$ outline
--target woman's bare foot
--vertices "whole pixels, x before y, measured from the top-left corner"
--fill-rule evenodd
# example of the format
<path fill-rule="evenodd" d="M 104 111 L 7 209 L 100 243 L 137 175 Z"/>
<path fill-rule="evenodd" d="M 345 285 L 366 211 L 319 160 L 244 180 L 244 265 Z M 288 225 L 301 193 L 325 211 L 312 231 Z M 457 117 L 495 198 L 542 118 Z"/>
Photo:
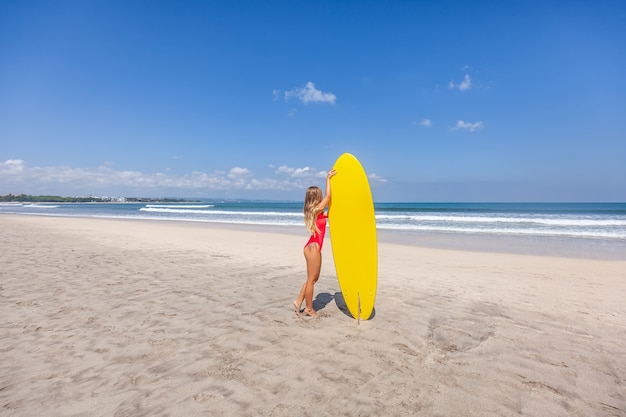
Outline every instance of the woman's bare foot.
<path fill-rule="evenodd" d="M 304 309 L 304 313 L 307 315 L 314 318 L 318 318 L 319 317 L 319 313 L 318 315 L 315 310 Z"/>
<path fill-rule="evenodd" d="M 295 310 L 296 315 L 298 315 L 299 316 L 301 312 L 301 302 L 299 305 L 295 299 L 293 302 L 293 303 Z"/>

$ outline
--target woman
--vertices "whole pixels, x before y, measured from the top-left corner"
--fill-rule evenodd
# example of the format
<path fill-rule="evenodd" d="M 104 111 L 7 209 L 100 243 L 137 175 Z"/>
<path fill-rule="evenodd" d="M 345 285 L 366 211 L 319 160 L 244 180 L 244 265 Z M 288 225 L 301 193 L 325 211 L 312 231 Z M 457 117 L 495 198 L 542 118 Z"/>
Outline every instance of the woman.
<path fill-rule="evenodd" d="M 330 179 L 336 174 L 335 170 L 331 170 L 327 175 L 326 180 L 326 194 L 324 197 L 321 190 L 318 186 L 310 186 L 306 191 L 303 211 L 304 213 L 305 225 L 311 236 L 304 248 L 304 256 L 306 260 L 307 268 L 307 278 L 301 289 L 297 299 L 293 302 L 297 316 L 300 315 L 302 301 L 306 300 L 305 314 L 312 317 L 319 317 L 314 309 L 312 303 L 314 288 L 315 284 L 319 278 L 322 260 L 321 253 L 326 227 L 327 214 L 325 213 L 325 209 L 328 205 L 331 199 L 331 190 Z"/>

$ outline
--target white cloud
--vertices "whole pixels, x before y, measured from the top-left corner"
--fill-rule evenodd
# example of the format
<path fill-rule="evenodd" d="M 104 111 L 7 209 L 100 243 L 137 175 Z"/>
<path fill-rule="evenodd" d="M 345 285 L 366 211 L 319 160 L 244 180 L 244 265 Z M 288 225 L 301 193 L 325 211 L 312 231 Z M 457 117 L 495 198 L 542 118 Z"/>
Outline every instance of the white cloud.
<path fill-rule="evenodd" d="M 10 175 L 19 173 L 23 171 L 24 167 L 24 160 L 10 159 L 0 163 L 0 174 L 6 175 Z"/>
<path fill-rule="evenodd" d="M 306 166 L 308 167 L 294 169 L 292 173 L 291 172 L 291 177 L 298 178 L 309 178 L 315 175 L 312 171 L 310 167 Z"/>
<path fill-rule="evenodd" d="M 290 174 L 292 171 L 293 173 L 293 168 L 288 167 L 285 165 L 283 165 L 276 169 L 276 173 L 285 173 Z M 274 168 L 274 166 L 270 164 L 270 168 Z"/>
<path fill-rule="evenodd" d="M 368 176 L 369 180 L 375 182 L 385 183 L 388 182 L 385 178 L 381 177 L 374 173 L 370 173 Z"/>
<path fill-rule="evenodd" d="M 235 167 L 229 171 L 228 176 L 230 178 L 239 178 L 244 177 L 250 175 L 251 172 L 247 168 Z"/>
<path fill-rule="evenodd" d="M 307 166 L 302 168 L 294 168 L 284 165 L 279 167 L 276 171 L 277 174 L 285 174 L 292 178 L 300 178 L 309 179 L 322 178 L 326 176 L 326 171 L 320 171 Z"/>
<path fill-rule="evenodd" d="M 274 170 L 274 174 L 264 178 L 257 178 L 249 168 L 237 166 L 225 171 L 202 172 L 196 171 L 180 174 L 172 173 L 168 170 L 162 173 L 148 173 L 130 170 L 117 170 L 110 163 L 94 168 L 79 168 L 67 166 L 58 166 L 30 167 L 25 161 L 17 159 L 0 161 L 0 194 L 10 193 L 76 195 L 155 196 L 177 195 L 184 196 L 200 193 L 208 196 L 215 193 L 230 193 L 235 195 L 242 191 L 257 191 L 263 195 L 272 191 L 286 192 L 302 190 L 313 184 L 320 184 L 327 173 L 307 166 L 299 168 L 295 168 L 284 165 Z"/>
<path fill-rule="evenodd" d="M 483 123 L 484 122 L 480 121 L 474 123 L 466 122 L 462 120 L 458 120 L 455 126 L 452 127 L 451 130 L 465 129 L 471 131 L 469 132 L 473 132 L 478 129 L 483 127 Z"/>
<path fill-rule="evenodd" d="M 465 74 L 463 81 L 462 81 L 458 84 L 452 81 L 450 81 L 449 86 L 450 89 L 457 89 L 460 91 L 466 91 L 471 89 L 471 79 L 469 75 Z"/>
<path fill-rule="evenodd" d="M 429 119 L 423 119 L 420 123 L 421 126 L 427 127 L 431 127 L 432 125 L 432 121 Z"/>
<path fill-rule="evenodd" d="M 320 90 L 316 89 L 314 83 L 308 81 L 305 86 L 305 87 L 293 89 L 285 92 L 284 96 L 286 101 L 292 98 L 297 98 L 305 104 L 312 103 L 327 103 L 334 104 L 336 100 L 336 96 L 332 93 L 328 92 L 323 92 Z"/>

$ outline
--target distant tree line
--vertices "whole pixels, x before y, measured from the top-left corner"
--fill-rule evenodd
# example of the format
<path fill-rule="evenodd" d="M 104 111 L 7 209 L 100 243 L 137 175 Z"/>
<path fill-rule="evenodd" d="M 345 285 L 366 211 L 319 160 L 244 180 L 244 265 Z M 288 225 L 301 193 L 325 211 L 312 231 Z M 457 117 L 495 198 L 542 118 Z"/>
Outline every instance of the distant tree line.
<path fill-rule="evenodd" d="M 75 203 L 106 202 L 176 202 L 187 202 L 190 200 L 167 198 L 139 198 L 135 197 L 125 198 L 93 197 L 66 197 L 62 196 L 40 195 L 37 196 L 22 194 L 15 195 L 11 194 L 6 195 L 0 195 L 0 202 L 28 202 L 35 203 L 52 202 Z"/>
<path fill-rule="evenodd" d="M 15 195 L 11 194 L 0 196 L 0 202 L 103 202 L 107 200 L 97 197 L 68 197 L 45 195 L 37 195 L 37 196 L 22 194 Z"/>

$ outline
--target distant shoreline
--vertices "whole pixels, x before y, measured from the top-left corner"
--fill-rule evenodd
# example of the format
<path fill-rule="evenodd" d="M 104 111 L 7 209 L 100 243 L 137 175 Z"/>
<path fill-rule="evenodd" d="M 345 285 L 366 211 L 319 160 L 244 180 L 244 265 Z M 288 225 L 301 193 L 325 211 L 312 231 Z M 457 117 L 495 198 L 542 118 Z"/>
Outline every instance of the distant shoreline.
<path fill-rule="evenodd" d="M 74 196 L 70 197 L 65 196 L 43 195 L 33 195 L 19 194 L 17 195 L 9 194 L 0 196 L 0 203 L 181 203 L 198 202 L 198 200 L 194 200 L 174 198 L 155 198 L 133 197 L 95 197 L 91 196 L 87 197 Z"/>

